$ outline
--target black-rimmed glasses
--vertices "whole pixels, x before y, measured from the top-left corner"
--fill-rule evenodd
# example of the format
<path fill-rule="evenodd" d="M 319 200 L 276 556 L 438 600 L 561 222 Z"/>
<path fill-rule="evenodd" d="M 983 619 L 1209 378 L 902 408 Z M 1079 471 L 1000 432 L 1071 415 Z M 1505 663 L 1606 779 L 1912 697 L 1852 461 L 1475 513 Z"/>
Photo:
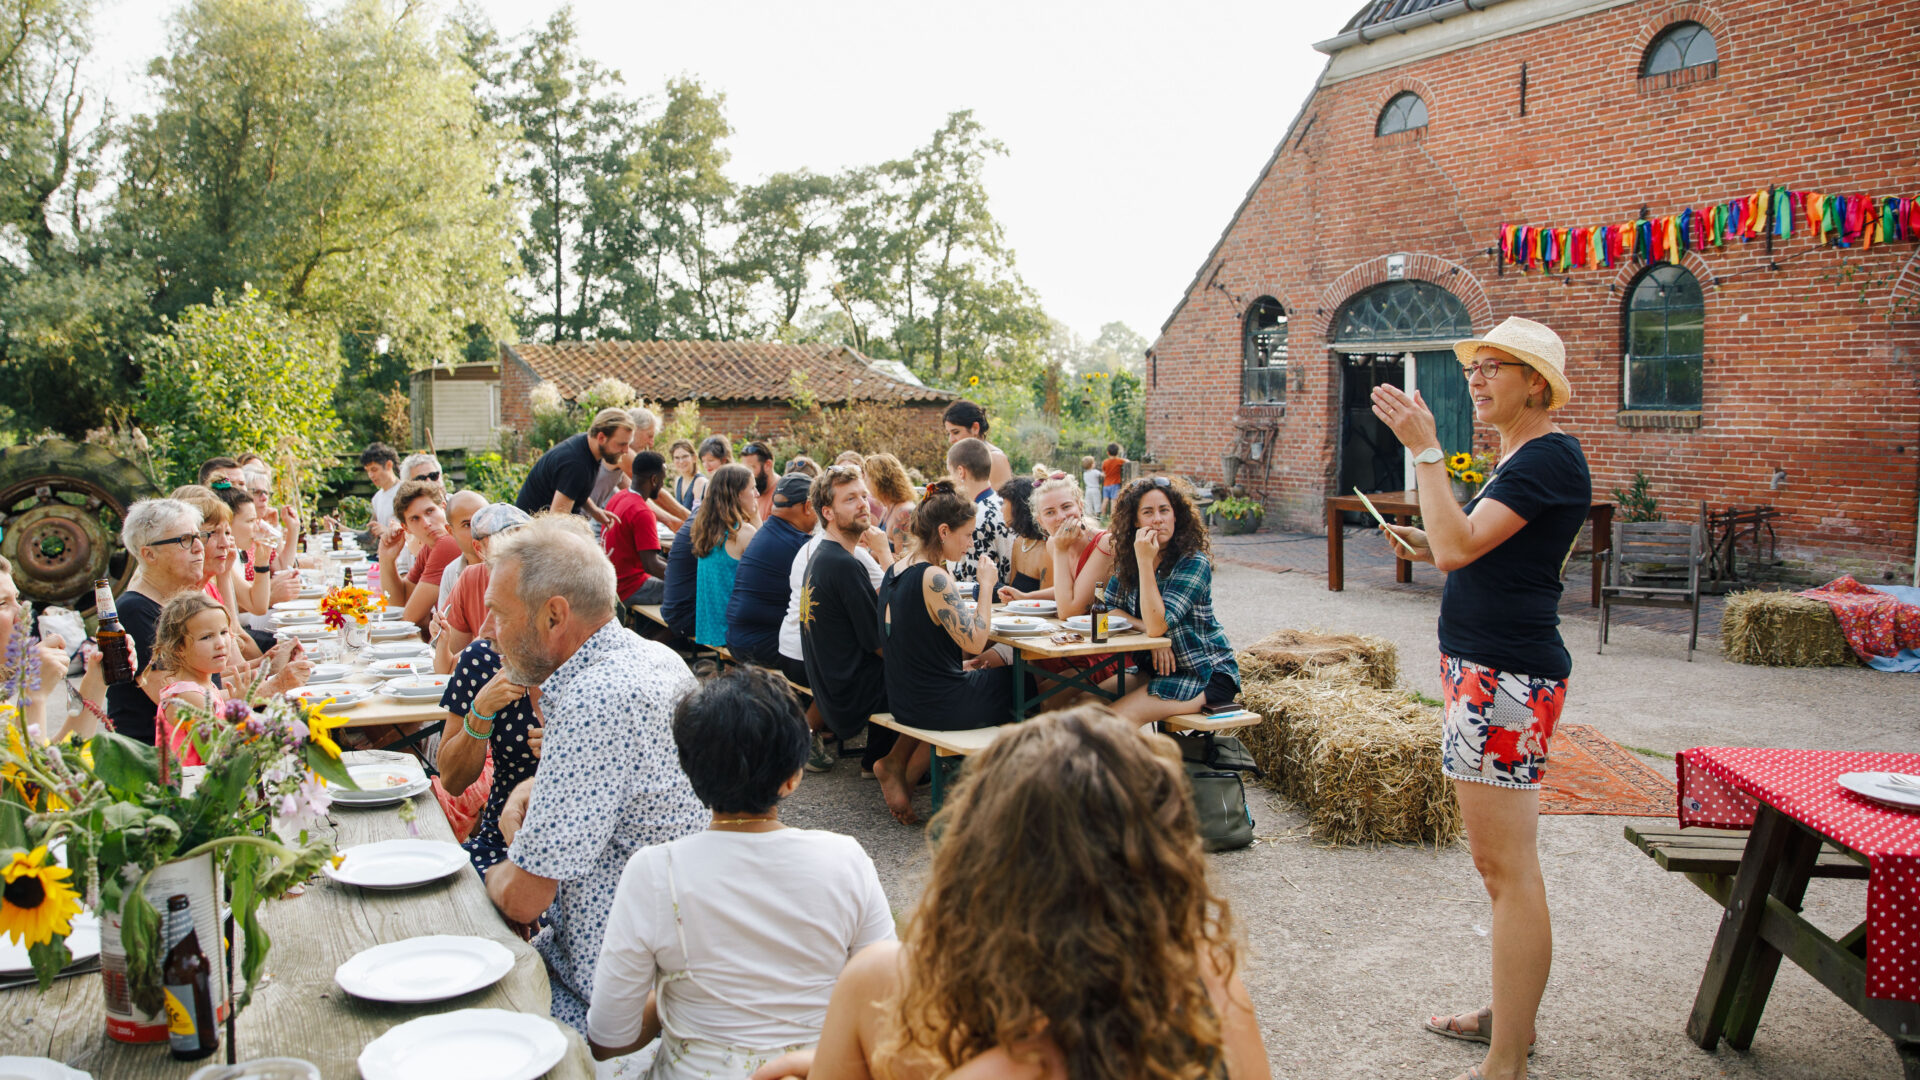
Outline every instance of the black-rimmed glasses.
<path fill-rule="evenodd" d="M 178 544 L 190 550 L 197 545 L 203 547 L 210 537 L 212 533 L 195 532 L 180 536 L 154 541 L 147 546 L 154 547 L 159 547 Z"/>

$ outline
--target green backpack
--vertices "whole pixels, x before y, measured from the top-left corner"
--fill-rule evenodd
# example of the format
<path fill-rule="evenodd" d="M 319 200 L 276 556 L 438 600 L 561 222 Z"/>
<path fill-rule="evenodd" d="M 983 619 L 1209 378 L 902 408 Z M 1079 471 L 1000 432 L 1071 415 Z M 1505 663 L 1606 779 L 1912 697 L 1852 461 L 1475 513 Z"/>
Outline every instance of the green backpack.
<path fill-rule="evenodd" d="M 1230 850 L 1248 846 L 1254 838 L 1254 822 L 1246 798 L 1242 773 L 1250 773 L 1257 779 L 1264 775 L 1240 740 L 1231 736 L 1207 732 L 1171 736 L 1179 746 L 1194 793 L 1200 834 L 1207 851 Z"/>

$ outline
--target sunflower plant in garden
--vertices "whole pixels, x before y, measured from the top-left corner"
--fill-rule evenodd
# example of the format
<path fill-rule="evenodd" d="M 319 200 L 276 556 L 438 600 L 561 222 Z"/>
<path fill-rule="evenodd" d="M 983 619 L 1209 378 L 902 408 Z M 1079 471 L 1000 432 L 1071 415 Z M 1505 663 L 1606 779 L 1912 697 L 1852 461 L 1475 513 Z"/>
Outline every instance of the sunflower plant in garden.
<path fill-rule="evenodd" d="M 261 692 L 259 680 L 229 700 L 200 710 L 182 706 L 181 718 L 204 765 L 189 793 L 171 753 L 107 730 L 80 744 L 70 738 L 50 745 L 11 705 L 0 705 L 7 738 L 0 745 L 0 936 L 25 944 L 42 991 L 72 959 L 65 944 L 73 917 L 83 911 L 119 916 L 131 996 L 144 1011 L 158 1012 L 162 1000 L 160 918 L 143 891 L 150 874 L 161 865 L 210 853 L 230 888 L 232 915 L 244 941 L 242 1006 L 249 999 L 272 945 L 256 916 L 261 899 L 279 897 L 311 876 L 334 854 L 332 841 L 309 836 L 308 827 L 324 819 L 330 800 L 324 783 L 353 788 L 330 733 L 344 721 L 305 705 Z M 51 856 L 64 845 L 64 867 Z"/>

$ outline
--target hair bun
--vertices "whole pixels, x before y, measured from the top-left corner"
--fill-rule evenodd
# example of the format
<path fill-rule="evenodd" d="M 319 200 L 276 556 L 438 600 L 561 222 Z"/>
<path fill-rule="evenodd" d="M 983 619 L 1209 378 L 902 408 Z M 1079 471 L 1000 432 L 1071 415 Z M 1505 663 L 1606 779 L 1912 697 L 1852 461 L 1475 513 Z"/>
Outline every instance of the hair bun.
<path fill-rule="evenodd" d="M 942 479 L 929 482 L 926 486 L 925 495 L 929 497 L 940 494 L 958 494 L 955 484 L 950 479 Z"/>

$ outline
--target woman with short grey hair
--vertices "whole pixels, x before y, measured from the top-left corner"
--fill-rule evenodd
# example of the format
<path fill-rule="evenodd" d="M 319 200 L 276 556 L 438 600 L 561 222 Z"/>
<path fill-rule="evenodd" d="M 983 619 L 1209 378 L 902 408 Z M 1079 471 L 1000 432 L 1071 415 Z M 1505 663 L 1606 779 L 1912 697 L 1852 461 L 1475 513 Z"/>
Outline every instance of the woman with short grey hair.
<path fill-rule="evenodd" d="M 116 614 L 136 647 L 135 662 L 136 676 L 152 658 L 155 632 L 162 607 L 171 597 L 197 589 L 203 577 L 206 536 L 201 532 L 202 514 L 188 503 L 173 499 L 154 499 L 135 502 L 124 518 L 121 535 L 123 544 L 136 561 L 136 570 L 116 602 Z M 118 733 L 149 744 L 153 743 L 157 703 L 136 680 L 107 687 L 108 712 Z"/>

